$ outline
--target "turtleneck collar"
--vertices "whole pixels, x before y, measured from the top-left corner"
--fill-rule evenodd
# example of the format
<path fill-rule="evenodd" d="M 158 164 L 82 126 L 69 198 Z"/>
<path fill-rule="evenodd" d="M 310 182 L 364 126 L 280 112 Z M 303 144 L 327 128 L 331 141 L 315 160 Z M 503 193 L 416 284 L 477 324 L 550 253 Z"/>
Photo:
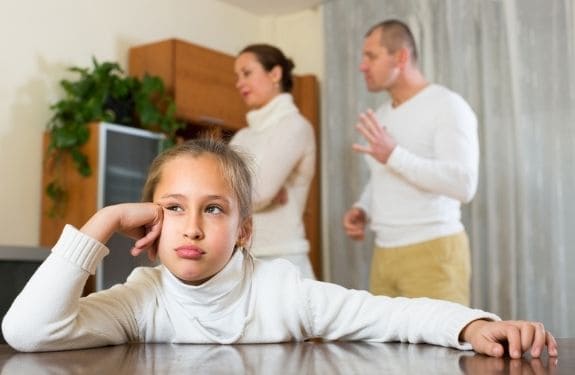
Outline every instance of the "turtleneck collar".
<path fill-rule="evenodd" d="M 299 112 L 293 101 L 292 95 L 288 93 L 281 93 L 276 96 L 261 108 L 248 112 L 246 116 L 249 127 L 255 130 L 262 130 L 277 123 L 281 118 L 289 114 L 295 113 Z"/>
<path fill-rule="evenodd" d="M 171 273 L 166 267 L 162 267 L 162 279 L 166 286 L 169 293 L 172 294 L 180 305 L 186 306 L 186 310 L 193 311 L 195 316 L 199 318 L 206 317 L 215 318 L 224 314 L 237 303 L 242 295 L 246 295 L 245 290 L 250 288 L 252 279 L 251 275 L 253 271 L 253 262 L 244 255 L 242 251 L 235 251 L 230 260 L 220 272 L 204 283 L 200 285 L 189 285 L 184 283 Z"/>

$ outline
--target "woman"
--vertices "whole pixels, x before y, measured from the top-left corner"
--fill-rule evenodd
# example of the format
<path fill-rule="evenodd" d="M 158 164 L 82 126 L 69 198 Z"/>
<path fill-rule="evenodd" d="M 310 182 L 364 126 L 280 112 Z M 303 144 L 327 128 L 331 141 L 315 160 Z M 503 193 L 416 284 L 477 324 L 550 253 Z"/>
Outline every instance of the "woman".
<path fill-rule="evenodd" d="M 250 110 L 247 114 L 248 127 L 241 129 L 232 138 L 231 143 L 250 153 L 253 159 L 254 177 L 254 194 L 253 198 L 254 218 L 254 231 L 252 247 L 253 254 L 259 258 L 285 258 L 298 266 L 303 277 L 315 278 L 308 255 L 310 243 L 306 240 L 303 216 L 311 181 L 315 172 L 315 141 L 313 129 L 294 104 L 290 91 L 293 85 L 292 71 L 294 64 L 276 47 L 264 44 L 254 44 L 246 47 L 240 52 L 235 61 L 234 68 L 237 78 L 236 86 L 244 101 Z"/>

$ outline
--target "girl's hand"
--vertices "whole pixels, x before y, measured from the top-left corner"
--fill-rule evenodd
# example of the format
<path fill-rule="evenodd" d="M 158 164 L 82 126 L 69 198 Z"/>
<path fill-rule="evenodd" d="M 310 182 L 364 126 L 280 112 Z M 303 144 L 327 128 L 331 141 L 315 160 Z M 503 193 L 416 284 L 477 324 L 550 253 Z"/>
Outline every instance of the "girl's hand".
<path fill-rule="evenodd" d="M 137 256 L 147 249 L 150 259 L 154 260 L 156 253 L 156 240 L 160 237 L 163 219 L 163 211 L 160 205 L 152 203 L 126 203 L 105 207 L 100 210 L 90 218 L 88 222 L 81 228 L 81 231 L 102 243 L 106 243 L 113 233 L 117 232 L 136 240 L 134 246 L 131 250 L 131 254 Z"/>
<path fill-rule="evenodd" d="M 462 331 L 460 335 L 461 339 L 470 343 L 476 352 L 495 357 L 502 357 L 507 349 L 511 358 L 517 359 L 522 357 L 523 353 L 529 350 L 532 358 L 539 358 L 546 345 L 549 356 L 557 356 L 557 342 L 550 332 L 546 331 L 542 323 L 526 321 L 506 321 L 494 322 L 483 320 L 477 320 L 468 324 Z"/>

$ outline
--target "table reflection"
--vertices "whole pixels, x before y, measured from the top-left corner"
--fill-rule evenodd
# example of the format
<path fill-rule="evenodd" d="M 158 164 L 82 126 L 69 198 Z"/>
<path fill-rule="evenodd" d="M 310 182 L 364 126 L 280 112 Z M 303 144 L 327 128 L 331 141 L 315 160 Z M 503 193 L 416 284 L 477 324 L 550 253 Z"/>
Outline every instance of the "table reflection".
<path fill-rule="evenodd" d="M 520 360 L 501 359 L 430 345 L 389 344 L 357 342 L 307 342 L 297 343 L 245 345 L 181 345 L 159 344 L 132 344 L 83 350 L 43 353 L 17 353 L 5 346 L 0 357 L 1 374 L 132 374 L 167 374 L 190 373 L 229 374 L 414 374 L 430 373 L 453 374 L 495 374 L 500 373 L 523 374 L 538 374 L 553 373 L 557 366 L 557 359 L 533 359 L 526 357 Z"/>

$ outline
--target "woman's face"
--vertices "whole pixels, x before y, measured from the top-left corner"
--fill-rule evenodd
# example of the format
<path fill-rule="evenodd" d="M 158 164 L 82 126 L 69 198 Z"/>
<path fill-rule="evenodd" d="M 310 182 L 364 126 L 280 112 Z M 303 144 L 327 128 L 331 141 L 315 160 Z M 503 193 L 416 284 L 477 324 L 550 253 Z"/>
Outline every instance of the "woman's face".
<path fill-rule="evenodd" d="M 158 255 L 161 261 L 174 275 L 187 284 L 197 285 L 206 281 L 223 269 L 232 256 L 235 245 L 242 237 L 242 230 L 237 199 L 223 175 L 219 163 L 213 155 L 207 154 L 199 156 L 181 155 L 167 162 L 162 168 L 160 180 L 155 190 L 153 201 L 161 205 L 164 211 L 162 229 L 158 244 Z"/>
<path fill-rule="evenodd" d="M 239 55 L 235 60 L 234 69 L 237 78 L 236 87 L 247 106 L 251 109 L 257 109 L 262 107 L 281 92 L 280 84 L 281 76 L 281 69 L 278 65 L 268 72 L 257 59 L 256 55 L 250 52 L 246 52 Z"/>

